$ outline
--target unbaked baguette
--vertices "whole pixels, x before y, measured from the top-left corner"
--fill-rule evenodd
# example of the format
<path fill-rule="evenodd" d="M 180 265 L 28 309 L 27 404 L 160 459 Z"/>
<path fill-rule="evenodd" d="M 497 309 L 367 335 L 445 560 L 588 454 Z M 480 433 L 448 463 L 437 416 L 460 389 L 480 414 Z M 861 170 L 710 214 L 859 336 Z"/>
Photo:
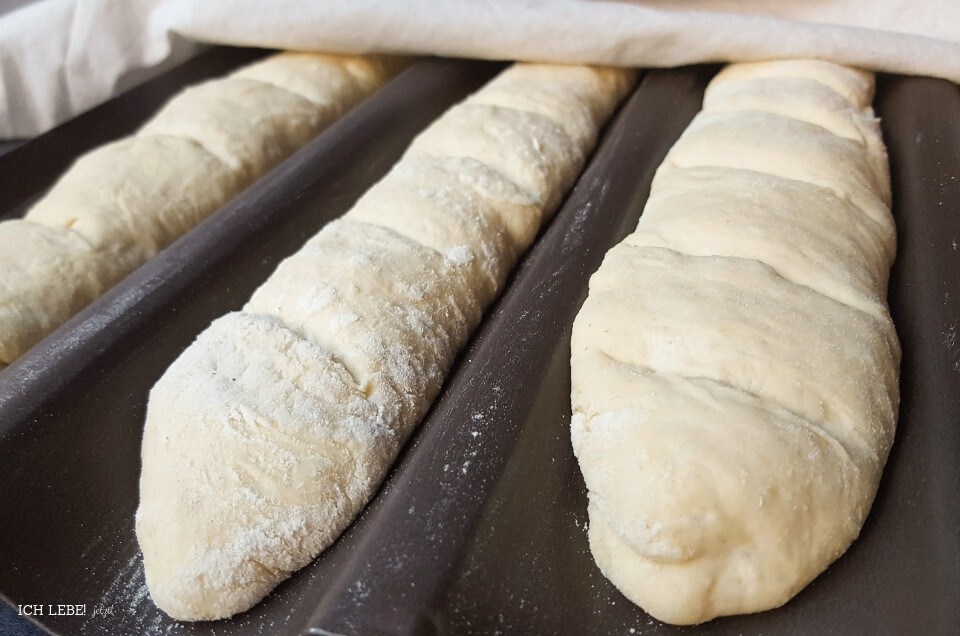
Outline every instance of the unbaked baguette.
<path fill-rule="evenodd" d="M 329 224 L 279 267 L 243 308 L 214 322 L 169 368 L 150 394 L 142 449 L 143 465 L 136 525 L 150 593 L 158 607 L 179 620 L 215 619 L 246 610 L 332 543 L 369 500 L 413 428 L 426 413 L 454 359 L 516 262 L 571 186 L 604 123 L 633 81 L 629 70 L 516 64 L 426 129 L 387 176 L 364 195 L 344 218 Z"/>
<path fill-rule="evenodd" d="M 572 337 L 572 441 L 589 490 L 590 546 L 601 571 L 631 600 L 662 621 L 687 625 L 723 615 L 758 611 L 782 605 L 837 558 L 857 536 L 872 503 L 894 434 L 898 407 L 899 343 L 884 300 L 896 243 L 886 153 L 871 109 L 872 75 L 823 62 L 791 61 L 729 65 L 708 87 L 703 108 L 667 156 L 657 174 L 638 229 L 610 251 L 590 282 L 589 295 L 575 322 Z"/>
<path fill-rule="evenodd" d="M 44 197 L 27 212 L 24 220 L 0 222 L 0 370 L 29 348 L 323 130 L 351 107 L 376 90 L 403 62 L 385 57 L 360 57 L 281 52 L 226 76 L 187 89 L 172 99 L 137 134 L 103 146 L 81 156 Z"/>

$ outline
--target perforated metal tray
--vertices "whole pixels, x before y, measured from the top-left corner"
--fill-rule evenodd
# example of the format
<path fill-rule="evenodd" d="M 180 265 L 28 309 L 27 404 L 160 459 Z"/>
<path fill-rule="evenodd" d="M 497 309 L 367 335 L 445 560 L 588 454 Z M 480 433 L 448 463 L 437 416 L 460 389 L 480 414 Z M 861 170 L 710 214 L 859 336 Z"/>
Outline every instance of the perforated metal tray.
<path fill-rule="evenodd" d="M 156 610 L 146 593 L 133 528 L 139 470 L 139 446 L 147 391 L 166 367 L 213 317 L 238 307 L 281 260 L 328 220 L 341 213 L 394 162 L 418 129 L 498 70 L 493 64 L 429 60 L 409 70 L 327 133 L 0 374 L 0 592 L 14 603 L 87 603 L 86 618 L 40 617 L 44 627 L 58 633 L 261 634 L 751 634 L 955 634 L 960 624 L 960 283 L 960 97 L 955 86 L 927 78 L 881 77 L 877 102 L 891 156 L 900 246 L 889 298 L 903 347 L 901 424 L 876 502 L 860 537 L 847 554 L 782 609 L 683 629 L 662 625 L 628 602 L 600 575 L 589 554 L 586 535 L 586 492 L 569 443 L 569 331 L 590 277 L 607 249 L 632 230 L 642 209 L 655 167 L 695 112 L 715 66 L 648 72 L 605 134 L 580 182 L 524 260 L 458 361 L 433 408 L 406 448 L 372 504 L 331 548 L 252 610 L 226 622 L 178 624 Z M 113 611 L 109 616 L 90 616 L 95 607 Z"/>

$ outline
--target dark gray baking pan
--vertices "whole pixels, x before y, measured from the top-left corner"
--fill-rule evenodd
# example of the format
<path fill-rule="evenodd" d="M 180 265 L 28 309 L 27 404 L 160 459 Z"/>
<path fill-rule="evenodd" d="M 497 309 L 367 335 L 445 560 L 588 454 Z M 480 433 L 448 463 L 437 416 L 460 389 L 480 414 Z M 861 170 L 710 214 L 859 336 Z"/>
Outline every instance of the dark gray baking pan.
<path fill-rule="evenodd" d="M 291 160 L 0 375 L 0 591 L 15 603 L 87 603 L 87 617 L 42 617 L 43 626 L 56 632 L 90 634 L 644 634 L 956 634 L 960 622 L 960 346 L 956 334 L 960 313 L 960 249 L 960 97 L 955 86 L 935 80 L 883 77 L 877 102 L 891 154 L 900 245 L 889 297 L 904 351 L 900 429 L 877 500 L 860 538 L 847 554 L 784 608 L 756 615 L 720 619 L 699 627 L 677 628 L 656 622 L 626 600 L 601 576 L 590 558 L 586 536 L 586 492 L 569 444 L 569 329 L 586 291 L 586 283 L 607 249 L 635 227 L 656 165 L 699 107 L 703 89 L 715 67 L 648 72 L 608 130 L 577 186 L 522 263 L 455 366 L 431 412 L 412 438 L 372 504 L 331 548 L 251 611 L 228 621 L 190 625 L 169 620 L 148 600 L 133 532 L 141 431 L 147 391 L 168 364 L 213 317 L 239 306 L 280 259 L 326 220 L 347 209 L 361 188 L 337 190 L 390 143 L 382 137 L 407 120 L 413 107 L 395 105 L 375 133 L 353 124 L 377 96 L 330 131 L 341 140 L 334 156 L 320 153 L 321 139 L 300 154 L 316 164 L 303 171 Z M 417 82 L 446 83 L 462 76 L 459 63 L 445 80 L 434 74 L 401 77 L 389 86 L 423 93 Z M 382 92 L 386 113 L 393 97 Z"/>
<path fill-rule="evenodd" d="M 759 614 L 719 619 L 698 627 L 681 628 L 658 623 L 631 604 L 595 569 L 586 540 L 586 490 L 569 442 L 569 327 L 586 294 L 586 274 L 598 268 L 603 248 L 632 229 L 641 211 L 639 194 L 629 199 L 614 188 L 628 188 L 615 177 L 602 197 L 608 174 L 598 174 L 592 195 L 571 197 L 588 231 L 570 217 L 559 218 L 526 265 L 539 268 L 527 289 L 514 289 L 488 323 L 503 325 L 497 334 L 490 333 L 489 385 L 511 390 L 520 381 L 530 406 L 514 411 L 496 405 L 483 412 L 482 422 L 511 421 L 510 453 L 495 459 L 502 468 L 484 503 L 480 519 L 446 589 L 432 609 L 432 620 L 450 634 L 597 634 L 960 635 L 960 269 L 960 95 L 956 86 L 940 80 L 881 76 L 876 103 L 890 155 L 899 246 L 888 298 L 903 349 L 901 372 L 902 399 L 896 440 L 874 505 L 860 536 L 847 553 L 783 608 Z M 512 348 L 529 347 L 530 357 L 512 362 L 494 353 L 499 333 L 508 333 Z M 331 617 L 335 626 L 366 625 L 365 620 L 346 599 Z M 621 163 L 643 188 L 649 177 L 635 157 Z M 569 244 L 595 246 L 592 251 L 578 247 L 579 263 L 570 265 Z M 621 218 L 621 225 L 604 227 L 607 216 Z M 386 509 L 390 498 L 377 503 Z"/>
<path fill-rule="evenodd" d="M 562 210 L 519 268 L 511 285 L 477 334 L 421 430 L 376 500 L 342 543 L 357 549 L 313 617 L 314 634 L 422 633 L 469 634 L 960 634 L 960 296 L 960 95 L 955 85 L 931 79 L 881 77 L 876 101 L 890 153 L 900 245 L 888 297 L 903 347 L 901 411 L 897 436 L 873 510 L 858 540 L 844 556 L 783 608 L 754 615 L 724 618 L 696 627 L 675 627 L 655 621 L 624 598 L 595 568 L 587 542 L 586 490 L 569 442 L 569 338 L 571 323 L 586 295 L 586 283 L 607 249 L 636 227 L 654 171 L 671 143 L 698 108 L 706 72 L 691 69 L 649 72 Z"/>

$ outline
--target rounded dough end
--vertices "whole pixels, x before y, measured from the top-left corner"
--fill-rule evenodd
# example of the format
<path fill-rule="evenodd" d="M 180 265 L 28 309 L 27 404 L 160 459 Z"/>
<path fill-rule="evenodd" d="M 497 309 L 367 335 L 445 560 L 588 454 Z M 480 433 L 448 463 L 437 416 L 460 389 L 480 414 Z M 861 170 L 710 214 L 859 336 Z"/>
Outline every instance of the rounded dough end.
<path fill-rule="evenodd" d="M 787 602 L 803 585 L 788 593 L 771 589 L 761 608 L 755 605 L 745 606 L 734 597 L 715 599 L 710 595 L 724 586 L 712 580 L 691 576 L 676 566 L 659 564 L 641 556 L 630 548 L 603 519 L 591 512 L 588 537 L 592 554 L 603 575 L 630 601 L 658 620 L 675 625 L 692 625 L 702 623 L 720 616 L 757 612 L 778 607 Z"/>
<path fill-rule="evenodd" d="M 243 584 L 232 584 L 228 586 L 209 586 L 201 575 L 190 579 L 177 578 L 175 582 L 162 576 L 155 574 L 160 567 L 152 562 L 148 567 L 146 555 L 144 559 L 146 581 L 152 600 L 157 607 L 174 619 L 182 621 L 201 621 L 222 619 L 248 610 L 269 594 L 271 590 L 289 575 L 275 576 L 264 576 L 257 572 L 256 564 L 248 563 L 249 571 Z M 138 526 L 138 537 L 145 537 L 140 531 Z"/>
<path fill-rule="evenodd" d="M 339 361 L 268 316 L 236 312 L 214 322 L 170 367 L 151 392 L 142 447 L 142 469 L 135 531 L 142 550 L 148 586 L 156 605 L 178 620 L 205 620 L 229 616 L 252 606 L 292 572 L 306 565 L 331 543 L 353 519 L 382 478 L 400 441 L 383 421 L 381 409 L 368 398 Z"/>
<path fill-rule="evenodd" d="M 762 611 L 782 605 L 839 556 L 856 537 L 873 493 L 863 487 L 865 475 L 839 444 L 808 423 L 757 398 L 710 382 L 666 378 L 623 370 L 610 361 L 604 371 L 587 364 L 582 372 L 611 387 L 607 402 L 616 403 L 626 389 L 648 397 L 647 405 L 604 412 L 590 419 L 579 413 L 572 423 L 573 444 L 590 492 L 590 547 L 600 568 L 624 595 L 658 619 L 675 624 L 701 623 L 718 616 Z M 792 475 L 783 476 L 781 466 L 797 466 Z"/>

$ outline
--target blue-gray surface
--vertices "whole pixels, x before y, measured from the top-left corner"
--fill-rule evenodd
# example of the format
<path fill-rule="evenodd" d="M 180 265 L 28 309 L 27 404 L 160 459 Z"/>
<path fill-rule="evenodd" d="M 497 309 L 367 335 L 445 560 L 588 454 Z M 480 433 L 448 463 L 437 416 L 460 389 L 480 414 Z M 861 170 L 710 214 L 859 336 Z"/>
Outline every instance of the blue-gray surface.
<path fill-rule="evenodd" d="M 0 139 L 0 155 L 2 155 L 25 143 L 26 140 L 18 139 L 13 140 L 9 139 Z"/>
<path fill-rule="evenodd" d="M 31 623 L 25 618 L 18 615 L 16 609 L 11 607 L 4 602 L 0 600 L 0 636 L 45 636 L 44 632 Z"/>

